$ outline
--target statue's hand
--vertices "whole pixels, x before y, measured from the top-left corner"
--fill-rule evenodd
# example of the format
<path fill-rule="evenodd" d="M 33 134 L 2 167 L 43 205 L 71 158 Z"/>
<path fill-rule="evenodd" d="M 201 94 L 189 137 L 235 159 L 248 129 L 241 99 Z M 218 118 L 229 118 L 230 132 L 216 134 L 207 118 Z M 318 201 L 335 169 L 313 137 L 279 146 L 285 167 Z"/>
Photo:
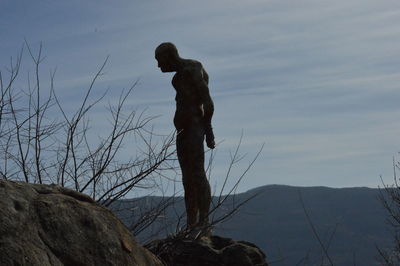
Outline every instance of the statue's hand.
<path fill-rule="evenodd" d="M 214 149 L 215 147 L 215 140 L 213 139 L 209 139 L 206 135 L 206 139 L 207 147 L 211 148 L 209 149 Z"/>
<path fill-rule="evenodd" d="M 206 143 L 208 148 L 213 149 L 215 148 L 215 145 L 214 134 L 211 126 L 210 126 L 206 128 L 206 133 L 205 131 L 206 139 Z"/>

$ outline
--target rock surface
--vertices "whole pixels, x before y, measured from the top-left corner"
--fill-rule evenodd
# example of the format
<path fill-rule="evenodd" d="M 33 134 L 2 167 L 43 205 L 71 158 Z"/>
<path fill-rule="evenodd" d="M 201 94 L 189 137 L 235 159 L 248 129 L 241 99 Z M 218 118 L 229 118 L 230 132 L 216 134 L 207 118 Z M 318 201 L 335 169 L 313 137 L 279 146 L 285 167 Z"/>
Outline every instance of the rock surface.
<path fill-rule="evenodd" d="M 199 240 L 195 240 L 170 237 L 162 240 L 156 240 L 145 246 L 160 258 L 167 266 L 253 266 L 266 266 L 268 265 L 265 260 L 265 255 L 258 247 L 251 243 L 243 241 L 235 241 L 231 239 L 217 236 L 213 236 L 209 237 L 203 237 Z"/>
<path fill-rule="evenodd" d="M 0 180 L 0 265 L 69 265 L 73 266 L 88 265 L 133 265 L 144 266 L 163 265 L 152 253 L 137 244 L 126 227 L 116 218 L 112 212 L 92 201 L 90 197 L 55 185 L 36 185 L 19 182 Z"/>

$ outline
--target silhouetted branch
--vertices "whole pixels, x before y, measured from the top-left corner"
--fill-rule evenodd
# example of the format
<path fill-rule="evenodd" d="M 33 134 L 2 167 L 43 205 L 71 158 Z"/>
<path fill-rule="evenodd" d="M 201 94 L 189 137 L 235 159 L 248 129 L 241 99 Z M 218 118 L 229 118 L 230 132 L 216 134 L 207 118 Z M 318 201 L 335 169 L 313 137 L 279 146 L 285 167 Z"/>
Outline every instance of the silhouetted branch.
<path fill-rule="evenodd" d="M 36 51 L 25 40 L 25 45 L 33 63 L 34 81 L 28 76 L 27 88 L 20 90 L 20 85 L 16 86 L 21 67 L 23 50 L 22 48 L 15 62 L 12 58 L 7 69 L 9 74 L 8 81 L 4 80 L 4 75 L 0 70 L 0 148 L 3 155 L 0 159 L 0 178 L 36 183 L 54 183 L 89 195 L 100 203 L 107 206 L 126 195 L 133 189 L 148 179 L 159 176 L 160 171 L 175 170 L 171 163 L 175 151 L 172 147 L 174 142 L 173 135 L 167 136 L 156 135 L 149 127 L 154 117 L 148 116 L 143 112 L 126 111 L 126 105 L 134 89 L 137 85 L 137 80 L 129 88 L 121 93 L 116 103 L 109 103 L 110 127 L 98 137 L 98 142 L 94 141 L 94 135 L 89 124 L 89 116 L 91 111 L 105 96 L 107 92 L 92 100 L 97 81 L 103 74 L 108 58 L 105 59 L 92 79 L 75 112 L 70 116 L 63 106 L 65 103 L 56 95 L 55 78 L 56 71 L 50 71 L 50 86 L 44 86 L 40 76 L 41 65 L 44 59 L 42 43 Z M 126 142 L 141 142 L 141 147 L 137 146 L 136 158 L 132 155 L 122 156 Z M 130 140 L 132 136 L 137 136 L 134 141 Z"/>
<path fill-rule="evenodd" d="M 330 265 L 334 265 L 328 253 L 328 249 L 321 240 L 317 231 L 309 215 L 304 203 L 301 193 L 299 189 L 299 200 L 301 204 L 305 215 L 308 223 L 309 223 L 310 226 L 314 235 L 323 251 L 330 264 Z M 330 244 L 330 239 L 329 242 Z M 328 246 L 329 248 L 329 243 Z"/>

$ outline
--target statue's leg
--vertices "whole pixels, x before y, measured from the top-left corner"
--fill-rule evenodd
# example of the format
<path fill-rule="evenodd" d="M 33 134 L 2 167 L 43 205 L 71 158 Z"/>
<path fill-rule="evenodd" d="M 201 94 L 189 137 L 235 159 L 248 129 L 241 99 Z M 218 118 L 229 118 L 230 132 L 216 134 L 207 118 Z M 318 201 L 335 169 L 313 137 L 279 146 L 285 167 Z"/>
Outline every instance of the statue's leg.
<path fill-rule="evenodd" d="M 194 181 L 192 167 L 193 161 L 192 156 L 192 151 L 189 134 L 188 130 L 184 130 L 179 133 L 177 137 L 177 143 L 176 141 L 178 160 L 181 168 L 182 176 L 182 180 L 184 188 L 184 193 L 185 203 L 187 218 L 187 228 L 189 229 L 194 227 L 197 223 L 198 208 L 196 198 L 196 184 L 192 181 Z"/>
<path fill-rule="evenodd" d="M 191 138 L 191 145 L 192 149 L 190 159 L 191 157 L 191 167 L 193 175 L 194 182 L 197 189 L 196 198 L 196 206 L 198 207 L 199 217 L 198 222 L 200 226 L 207 225 L 208 223 L 208 219 L 209 209 L 211 201 L 211 191 L 209 183 L 207 179 L 204 167 L 204 160 L 205 162 L 204 153 L 204 126 L 200 123 L 195 123 L 190 134 Z"/>

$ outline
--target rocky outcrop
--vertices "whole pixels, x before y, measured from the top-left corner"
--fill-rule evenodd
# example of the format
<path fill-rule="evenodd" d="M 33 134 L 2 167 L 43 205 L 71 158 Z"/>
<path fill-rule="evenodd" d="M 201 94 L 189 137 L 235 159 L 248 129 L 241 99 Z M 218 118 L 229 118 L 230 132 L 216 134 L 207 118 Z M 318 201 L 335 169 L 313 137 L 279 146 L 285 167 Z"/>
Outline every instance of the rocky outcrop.
<path fill-rule="evenodd" d="M 55 185 L 38 185 L 0 180 L 0 265 L 69 265 L 73 266 L 88 265 L 123 265 L 154 266 L 162 264 L 152 253 L 137 244 L 126 227 L 107 209 L 93 202 L 90 197 Z"/>
<path fill-rule="evenodd" d="M 258 247 L 251 243 L 243 241 L 235 241 L 231 239 L 217 236 L 212 236 L 208 237 L 203 237 L 197 240 L 175 237 L 171 237 L 161 240 L 157 240 L 145 246 L 160 258 L 167 266 L 257 266 L 266 266 L 268 265 L 265 260 L 265 255 Z"/>

